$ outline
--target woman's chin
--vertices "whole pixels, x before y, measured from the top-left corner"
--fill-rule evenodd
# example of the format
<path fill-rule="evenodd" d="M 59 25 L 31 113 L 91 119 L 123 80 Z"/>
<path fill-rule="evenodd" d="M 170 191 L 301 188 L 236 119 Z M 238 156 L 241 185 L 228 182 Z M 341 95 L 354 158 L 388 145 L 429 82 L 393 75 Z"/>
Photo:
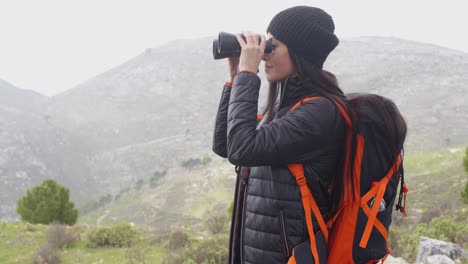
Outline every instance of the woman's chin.
<path fill-rule="evenodd" d="M 266 75 L 267 80 L 270 82 L 279 82 L 284 80 L 286 78 L 278 78 L 278 76 L 274 76 Z"/>
<path fill-rule="evenodd" d="M 266 77 L 269 82 L 275 82 L 279 80 L 276 78 L 274 77 L 276 76 L 266 73 Z"/>

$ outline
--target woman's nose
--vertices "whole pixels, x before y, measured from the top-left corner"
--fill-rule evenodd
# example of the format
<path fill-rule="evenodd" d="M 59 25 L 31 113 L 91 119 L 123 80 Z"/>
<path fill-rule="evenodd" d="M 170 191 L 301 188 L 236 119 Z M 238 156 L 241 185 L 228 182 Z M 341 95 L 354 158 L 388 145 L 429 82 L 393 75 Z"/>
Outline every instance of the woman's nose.
<path fill-rule="evenodd" d="M 270 58 L 270 54 L 265 54 L 262 56 L 262 60 L 266 61 Z"/>

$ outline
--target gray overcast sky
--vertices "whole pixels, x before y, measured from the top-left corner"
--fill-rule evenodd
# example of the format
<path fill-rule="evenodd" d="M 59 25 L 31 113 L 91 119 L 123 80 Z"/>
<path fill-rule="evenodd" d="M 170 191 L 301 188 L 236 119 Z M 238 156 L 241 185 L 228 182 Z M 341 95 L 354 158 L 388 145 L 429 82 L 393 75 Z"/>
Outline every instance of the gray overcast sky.
<path fill-rule="evenodd" d="M 112 0 L 79 0 L 75 1 L 59 0 L 0 0 L 0 78 L 20 88 L 35 90 L 46 95 L 55 95 L 134 57 L 148 48 L 156 47 L 170 40 L 181 38 L 192 38 L 214 36 L 220 31 L 236 32 L 244 30 L 251 30 L 264 33 L 270 19 L 280 10 L 294 5 L 303 4 L 321 7 L 334 17 L 337 35 L 341 38 L 372 35 L 397 37 L 439 45 L 468 52 L 468 1 L 462 0 L 393 0 L 389 1 L 367 0 L 332 0 L 320 1 L 280 0 L 185 0 L 153 1 L 131 0 L 126 1 Z"/>

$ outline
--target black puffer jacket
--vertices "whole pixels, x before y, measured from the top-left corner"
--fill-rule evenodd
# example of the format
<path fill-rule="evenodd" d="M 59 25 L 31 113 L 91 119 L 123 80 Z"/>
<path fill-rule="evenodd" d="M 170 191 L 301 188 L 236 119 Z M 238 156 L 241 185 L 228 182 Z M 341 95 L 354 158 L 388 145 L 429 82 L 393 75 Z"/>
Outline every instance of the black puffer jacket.
<path fill-rule="evenodd" d="M 288 169 L 287 164 L 294 163 L 303 163 L 308 185 L 324 216 L 328 213 L 330 204 L 327 190 L 329 181 L 336 171 L 344 140 L 345 130 L 344 123 L 337 109 L 332 102 L 324 98 L 305 103 L 290 113 L 285 114 L 295 103 L 306 97 L 317 96 L 313 91 L 305 91 L 295 79 L 290 78 L 285 84 L 284 92 L 277 114 L 272 122 L 257 129 L 257 115 L 260 80 L 257 75 L 243 72 L 236 77 L 232 88 L 225 86 L 220 103 L 214 132 L 213 147 L 214 152 L 223 157 L 227 157 L 232 164 L 250 167 L 250 174 L 243 199 L 242 212 L 233 212 L 240 216 L 240 239 L 239 252 L 232 252 L 236 248 L 233 244 L 232 237 L 236 230 L 231 230 L 230 263 L 269 263 L 286 263 L 294 246 L 308 239 L 300 192 L 295 180 Z M 314 222 L 314 231 L 319 229 Z M 233 221 L 239 221 L 234 216 Z"/>

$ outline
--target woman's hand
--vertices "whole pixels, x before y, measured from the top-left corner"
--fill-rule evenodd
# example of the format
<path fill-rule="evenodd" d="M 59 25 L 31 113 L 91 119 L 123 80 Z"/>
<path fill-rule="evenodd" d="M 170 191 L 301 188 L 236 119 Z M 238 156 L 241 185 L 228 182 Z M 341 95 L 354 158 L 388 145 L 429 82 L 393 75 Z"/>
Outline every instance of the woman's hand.
<path fill-rule="evenodd" d="M 264 53 L 266 45 L 266 41 L 265 36 L 261 35 L 260 43 L 257 35 L 250 32 L 242 32 L 245 37 L 245 41 L 241 38 L 240 34 L 236 34 L 236 37 L 241 47 L 241 54 L 239 60 L 238 72 L 245 71 L 256 73 L 258 72 L 259 65 Z"/>

